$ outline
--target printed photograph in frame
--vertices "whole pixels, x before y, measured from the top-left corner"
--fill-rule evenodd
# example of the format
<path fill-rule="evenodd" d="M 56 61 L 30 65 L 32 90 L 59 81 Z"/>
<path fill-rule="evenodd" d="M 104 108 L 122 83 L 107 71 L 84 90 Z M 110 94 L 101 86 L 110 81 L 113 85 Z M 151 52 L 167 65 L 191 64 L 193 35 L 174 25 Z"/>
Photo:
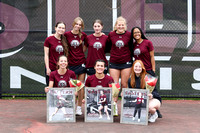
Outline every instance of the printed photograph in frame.
<path fill-rule="evenodd" d="M 134 124 L 148 125 L 148 113 L 149 109 L 148 106 L 149 100 L 148 93 L 149 95 L 149 90 L 143 89 L 137 89 L 123 88 L 123 94 L 121 104 L 121 110 L 120 123 L 133 124 Z"/>
<path fill-rule="evenodd" d="M 48 93 L 47 94 L 47 123 L 52 123 L 57 122 L 55 123 L 62 122 L 76 122 L 75 111 L 75 97 L 74 93 L 75 89 L 73 88 L 50 88 Z"/>
<path fill-rule="evenodd" d="M 108 122 L 112 123 L 113 121 L 113 114 L 112 97 L 112 88 L 98 87 L 86 87 L 85 90 L 85 122 Z"/>

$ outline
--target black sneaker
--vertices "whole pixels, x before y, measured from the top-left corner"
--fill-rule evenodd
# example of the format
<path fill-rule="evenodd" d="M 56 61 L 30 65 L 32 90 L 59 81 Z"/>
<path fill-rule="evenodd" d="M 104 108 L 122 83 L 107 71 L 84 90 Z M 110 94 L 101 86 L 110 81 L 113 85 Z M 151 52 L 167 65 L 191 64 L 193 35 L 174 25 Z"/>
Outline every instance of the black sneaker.
<path fill-rule="evenodd" d="M 157 114 L 158 114 L 158 118 L 162 118 L 162 115 L 159 110 L 156 110 Z"/>

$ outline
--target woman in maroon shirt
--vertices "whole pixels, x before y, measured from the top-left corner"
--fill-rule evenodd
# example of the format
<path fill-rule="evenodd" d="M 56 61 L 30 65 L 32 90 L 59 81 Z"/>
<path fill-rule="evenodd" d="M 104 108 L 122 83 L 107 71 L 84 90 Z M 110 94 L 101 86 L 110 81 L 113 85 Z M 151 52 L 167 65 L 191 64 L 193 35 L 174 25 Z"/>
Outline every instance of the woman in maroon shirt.
<path fill-rule="evenodd" d="M 57 22 L 57 23 L 55 27 L 55 34 L 46 38 L 44 44 L 44 57 L 46 72 L 46 81 L 47 87 L 49 84 L 49 76 L 51 72 L 56 70 L 56 66 L 58 58 L 61 55 L 68 55 L 68 48 L 66 39 L 63 34 L 64 34 L 66 25 L 65 26 L 64 22 Z"/>
<path fill-rule="evenodd" d="M 94 68 L 95 64 L 95 61 L 98 59 L 102 59 L 104 60 L 106 64 L 104 73 L 106 74 L 107 73 L 107 69 L 108 61 L 106 59 L 105 54 L 105 50 L 108 36 L 103 33 L 102 34 L 103 25 L 102 21 L 98 19 L 96 20 L 95 20 L 93 24 L 93 28 L 95 33 L 91 34 L 92 35 L 87 36 L 86 43 L 88 45 L 84 45 L 88 48 L 88 53 L 86 61 L 86 65 L 87 75 L 91 75 L 95 74 L 95 70 Z M 86 47 L 84 50 L 86 51 Z"/>
<path fill-rule="evenodd" d="M 110 76 L 115 80 L 113 81 L 118 83 L 119 81 L 120 75 L 121 77 L 121 88 L 127 88 L 128 86 L 128 78 L 130 77 L 132 62 L 131 47 L 132 47 L 131 43 L 130 45 L 131 33 L 127 31 L 127 26 L 125 18 L 121 17 L 118 17 L 114 27 L 114 31 L 110 32 L 108 36 L 108 42 L 107 53 L 111 48 L 110 53 L 110 57 L 109 70 Z M 117 102 L 118 97 L 114 97 L 114 102 Z M 117 116 L 118 115 L 116 111 L 116 114 L 113 115 Z"/>
<path fill-rule="evenodd" d="M 70 78 L 75 79 L 76 79 L 76 76 L 74 72 L 68 69 L 67 70 L 68 65 L 68 61 L 66 56 L 64 55 L 63 55 L 59 57 L 57 64 L 58 69 L 52 72 L 51 72 L 49 80 L 49 86 L 45 88 L 45 90 L 46 94 L 49 90 L 49 88 L 56 87 L 69 87 L 69 84 Z"/>
<path fill-rule="evenodd" d="M 86 71 L 85 66 L 85 60 L 86 62 L 85 55 L 83 49 L 84 44 L 85 46 L 85 42 L 87 35 L 83 32 L 82 31 L 84 28 L 84 23 L 82 19 L 83 18 L 78 17 L 76 19 L 75 17 L 73 24 L 73 28 L 72 30 L 65 33 L 64 35 L 66 38 L 69 45 L 69 53 L 68 57 L 69 63 L 69 69 L 73 71 L 74 71 L 78 78 L 83 84 L 85 80 L 85 75 Z M 79 91 L 78 92 L 78 104 L 76 112 L 77 115 L 82 115 L 81 107 L 82 103 L 82 99 L 83 99 L 84 92 L 83 88 Z"/>

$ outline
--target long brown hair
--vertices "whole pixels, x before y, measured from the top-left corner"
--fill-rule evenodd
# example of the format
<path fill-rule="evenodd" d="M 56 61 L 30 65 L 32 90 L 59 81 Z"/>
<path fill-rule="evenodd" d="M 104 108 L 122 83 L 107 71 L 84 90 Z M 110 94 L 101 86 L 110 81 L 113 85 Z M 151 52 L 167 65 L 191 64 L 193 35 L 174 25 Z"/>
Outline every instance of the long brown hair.
<path fill-rule="evenodd" d="M 76 25 L 77 21 L 79 21 L 80 19 L 81 23 L 81 27 L 78 34 L 80 39 L 80 44 L 82 44 L 82 39 L 81 41 L 82 33 L 83 29 L 84 31 L 84 22 L 82 18 L 80 17 L 76 17 L 73 22 L 72 26 L 74 27 Z"/>
<path fill-rule="evenodd" d="M 144 89 L 145 87 L 145 82 L 144 77 L 145 79 L 146 70 L 142 61 L 140 60 L 135 60 L 132 66 L 131 71 L 131 87 L 134 88 L 135 88 L 136 83 L 135 82 L 135 77 L 134 66 L 136 63 L 140 63 L 142 68 L 142 71 L 140 75 L 140 88 Z"/>
<path fill-rule="evenodd" d="M 64 49 L 64 52 L 67 57 L 68 55 L 68 44 L 65 36 L 63 35 L 61 35 L 61 42 Z M 60 21 L 61 22 L 57 22 L 55 26 L 56 27 L 58 27 L 59 24 L 64 24 L 66 28 L 66 24 L 64 22 Z"/>

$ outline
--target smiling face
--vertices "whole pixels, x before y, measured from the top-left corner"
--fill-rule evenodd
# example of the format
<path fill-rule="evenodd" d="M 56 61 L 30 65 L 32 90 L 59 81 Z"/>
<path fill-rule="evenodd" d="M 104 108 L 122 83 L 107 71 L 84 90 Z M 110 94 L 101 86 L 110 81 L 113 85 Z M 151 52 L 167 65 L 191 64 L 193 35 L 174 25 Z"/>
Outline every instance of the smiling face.
<path fill-rule="evenodd" d="M 74 23 L 73 30 L 78 31 L 82 28 L 82 24 L 81 20 L 78 20 Z"/>
<path fill-rule="evenodd" d="M 126 28 L 125 29 L 126 25 L 125 21 L 118 21 L 116 25 L 117 33 L 121 33 L 120 34 L 125 32 Z"/>
<path fill-rule="evenodd" d="M 103 26 L 99 23 L 94 23 L 93 28 L 96 34 L 100 34 L 103 28 Z"/>
<path fill-rule="evenodd" d="M 142 72 L 142 65 L 138 62 L 134 64 L 134 70 L 135 74 L 139 76 Z"/>
<path fill-rule="evenodd" d="M 56 25 L 58 26 L 55 27 L 56 34 L 62 35 L 63 33 L 64 35 L 65 29 L 65 24 L 64 23 L 60 23 Z"/>
<path fill-rule="evenodd" d="M 100 74 L 104 74 L 103 73 L 105 69 L 105 63 L 103 62 L 98 62 L 97 60 L 95 67 L 94 65 L 94 69 L 96 70 L 96 73 Z"/>
<path fill-rule="evenodd" d="M 59 59 L 58 63 L 59 69 L 66 69 L 68 65 L 68 62 L 67 57 L 63 56 L 62 55 Z"/>
<path fill-rule="evenodd" d="M 135 40 L 139 40 L 142 39 L 141 36 L 141 31 L 137 28 L 136 27 L 133 31 L 133 37 Z"/>

